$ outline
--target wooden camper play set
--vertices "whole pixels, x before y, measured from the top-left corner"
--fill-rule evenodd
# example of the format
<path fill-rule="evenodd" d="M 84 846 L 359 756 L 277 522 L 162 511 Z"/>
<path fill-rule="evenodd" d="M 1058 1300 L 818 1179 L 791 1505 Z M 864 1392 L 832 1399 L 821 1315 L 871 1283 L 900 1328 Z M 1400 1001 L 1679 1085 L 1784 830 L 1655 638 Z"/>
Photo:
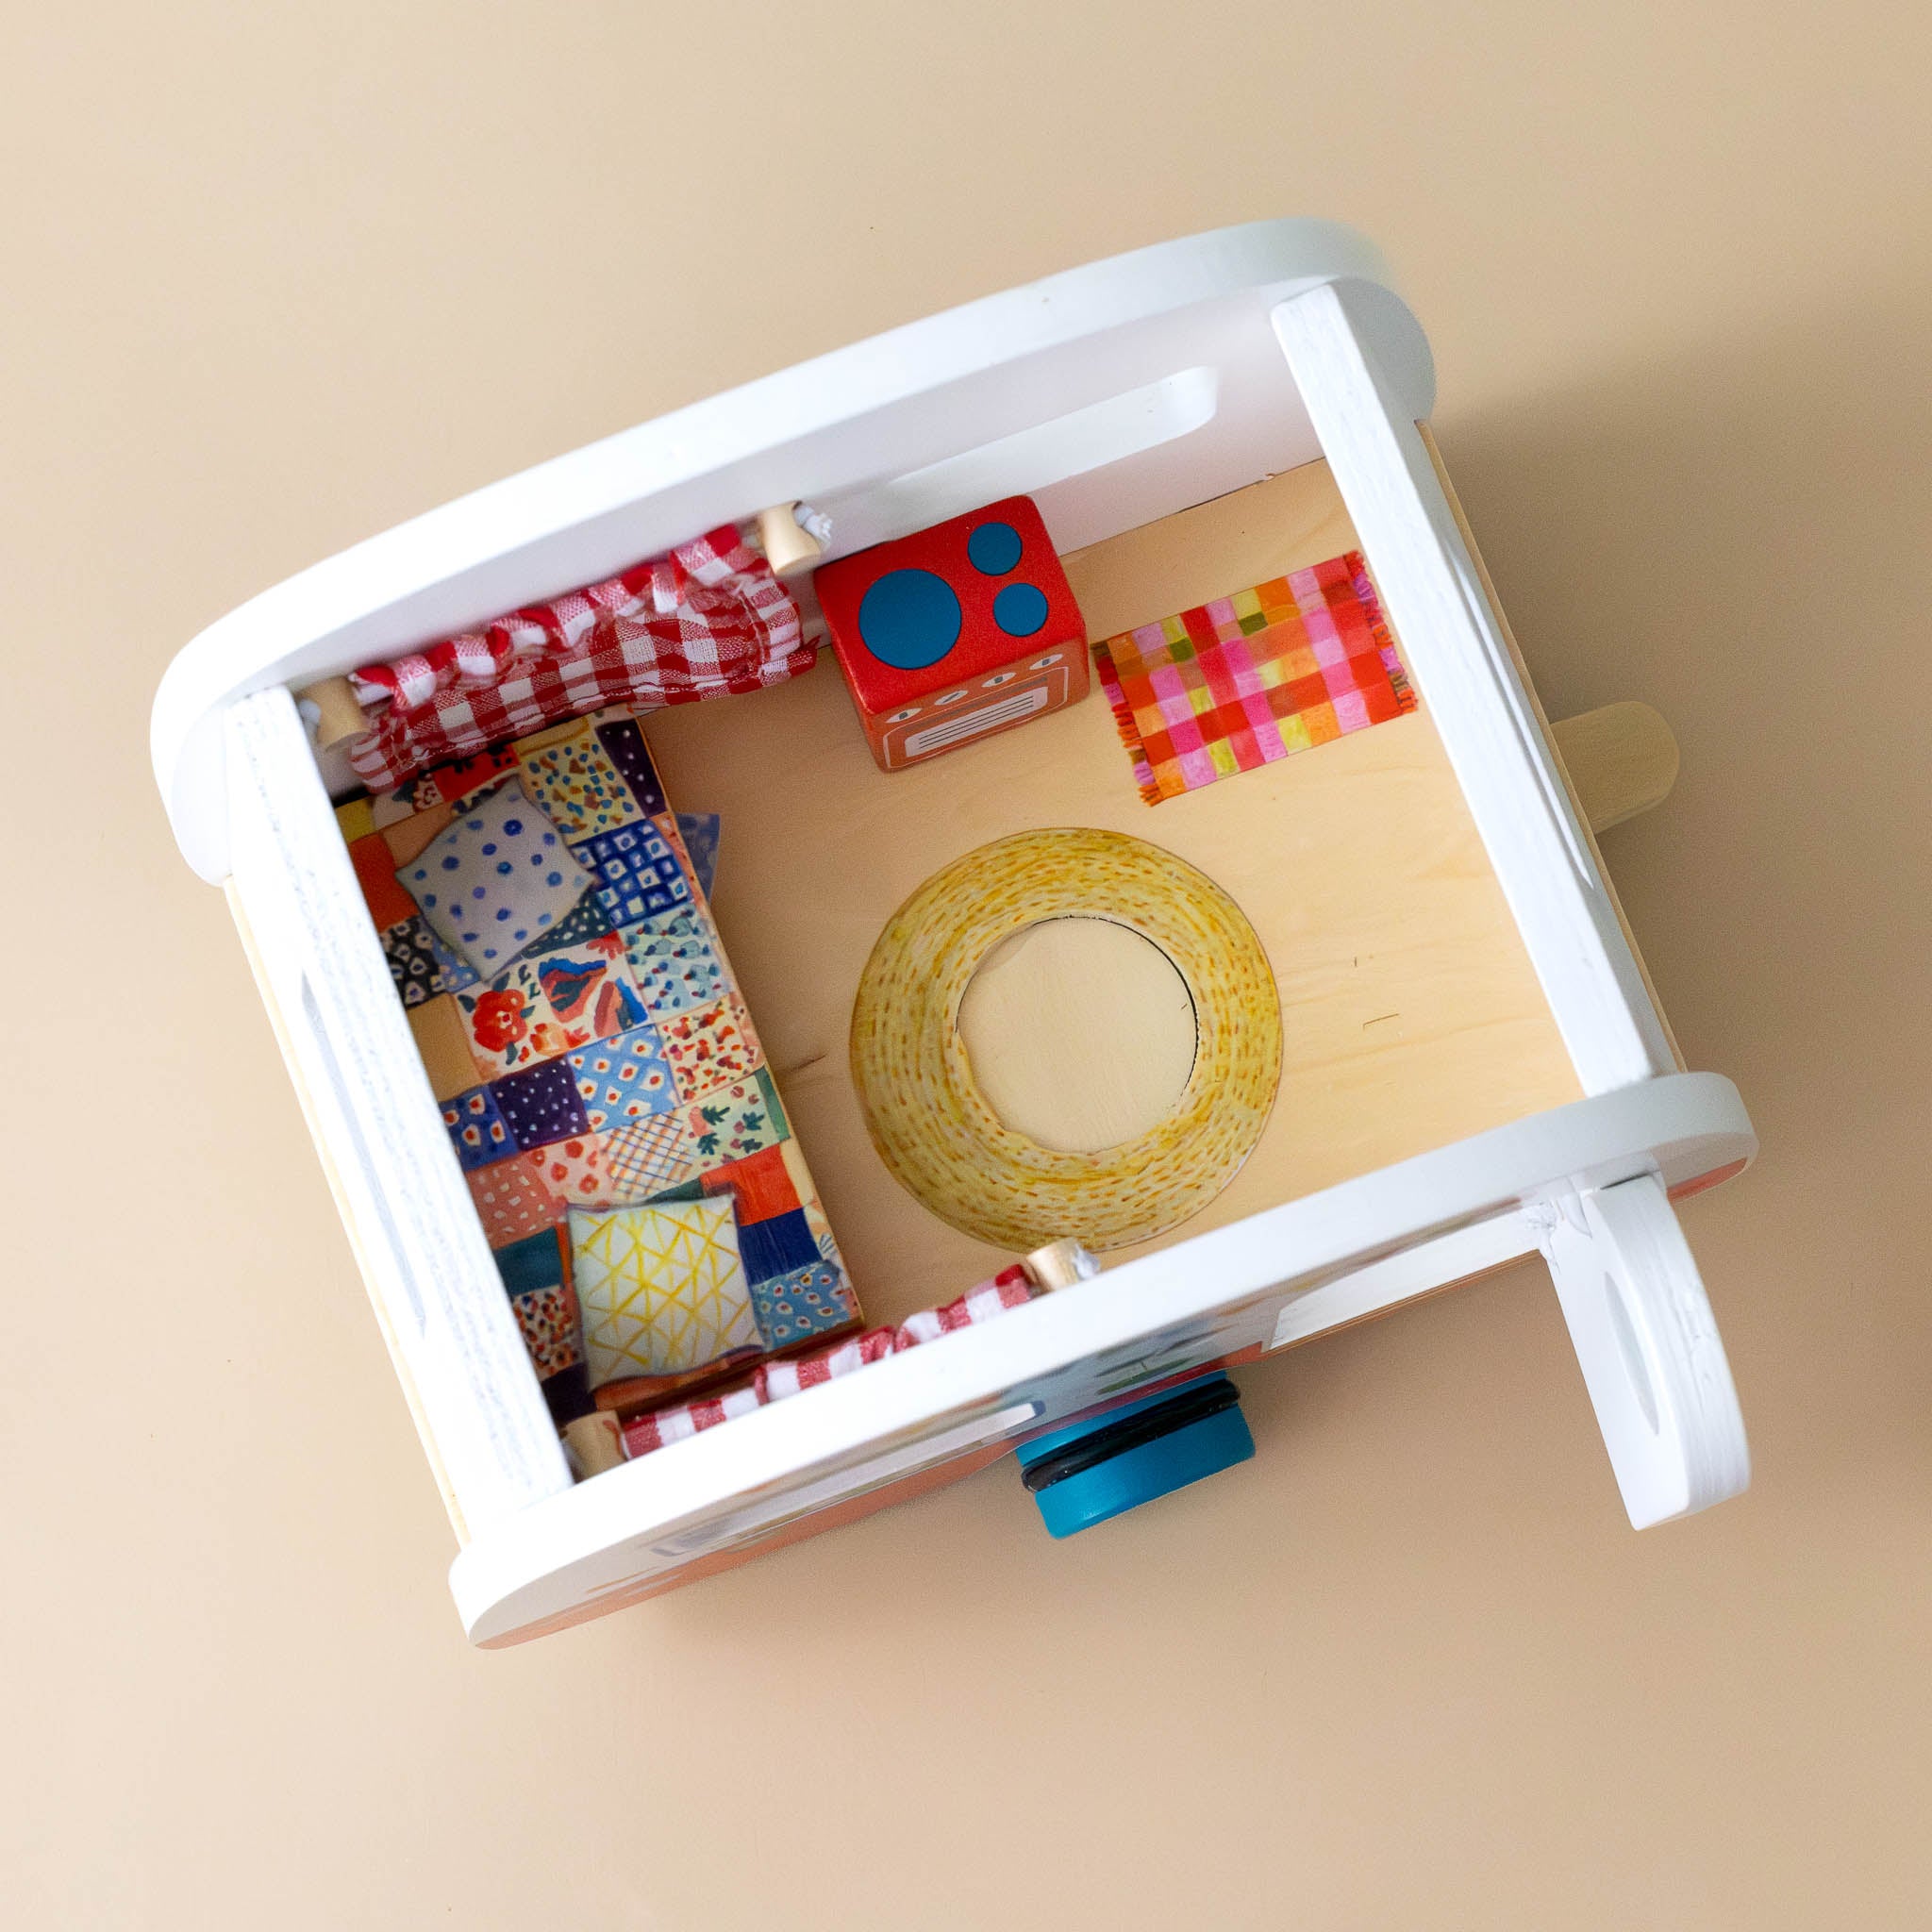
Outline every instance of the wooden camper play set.
<path fill-rule="evenodd" d="M 1731 1083 L 1683 1068 L 1604 873 L 1592 831 L 1668 791 L 1675 751 L 1656 714 L 1631 704 L 1548 727 L 1432 444 L 1430 353 L 1371 246 L 1333 224 L 1281 220 L 1153 247 L 992 297 L 779 374 L 501 482 L 315 567 L 214 625 L 170 666 L 153 714 L 155 768 L 183 854 L 229 897 L 459 1541 L 451 1585 L 474 1641 L 512 1643 L 643 1599 L 1013 1455 L 1052 1531 L 1076 1531 L 1253 1454 L 1226 1369 L 1538 1251 L 1547 1261 L 1628 1514 L 1640 1528 L 1735 1494 L 1748 1480 L 1744 1436 L 1720 1340 L 1671 1203 L 1742 1169 L 1756 1141 Z"/>

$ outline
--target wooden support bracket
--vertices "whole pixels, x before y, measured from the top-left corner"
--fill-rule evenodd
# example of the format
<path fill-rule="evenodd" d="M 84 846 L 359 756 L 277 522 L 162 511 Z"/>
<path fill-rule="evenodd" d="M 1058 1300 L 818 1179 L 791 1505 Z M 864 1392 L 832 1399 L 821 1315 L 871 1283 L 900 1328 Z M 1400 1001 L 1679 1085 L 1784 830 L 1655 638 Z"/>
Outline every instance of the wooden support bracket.
<path fill-rule="evenodd" d="M 1552 724 L 1557 748 L 1574 788 L 1591 831 L 1597 834 L 1659 804 L 1671 791 L 1679 767 L 1679 751 L 1668 723 L 1653 707 L 1624 700 Z"/>
<path fill-rule="evenodd" d="M 1643 1174 L 1607 1188 L 1559 1191 L 1525 1209 L 1544 1255 L 1630 1520 L 1637 1529 L 1697 1510 L 1742 1491 L 1751 1473 L 1744 1430 L 1727 1362 L 1699 1274 L 1658 1175 Z"/>

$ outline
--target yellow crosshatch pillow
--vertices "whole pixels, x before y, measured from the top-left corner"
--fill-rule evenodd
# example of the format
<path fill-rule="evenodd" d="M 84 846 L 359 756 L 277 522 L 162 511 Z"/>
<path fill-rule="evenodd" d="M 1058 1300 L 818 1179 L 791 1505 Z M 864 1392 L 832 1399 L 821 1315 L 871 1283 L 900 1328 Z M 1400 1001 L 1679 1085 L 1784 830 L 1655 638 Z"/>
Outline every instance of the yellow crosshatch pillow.
<path fill-rule="evenodd" d="M 733 1205 L 727 1199 L 592 1210 L 572 1208 L 569 1214 L 575 1288 L 581 1311 L 590 1381 L 593 1387 L 623 1376 L 669 1374 L 700 1368 L 736 1348 L 760 1344 L 740 1253 Z"/>

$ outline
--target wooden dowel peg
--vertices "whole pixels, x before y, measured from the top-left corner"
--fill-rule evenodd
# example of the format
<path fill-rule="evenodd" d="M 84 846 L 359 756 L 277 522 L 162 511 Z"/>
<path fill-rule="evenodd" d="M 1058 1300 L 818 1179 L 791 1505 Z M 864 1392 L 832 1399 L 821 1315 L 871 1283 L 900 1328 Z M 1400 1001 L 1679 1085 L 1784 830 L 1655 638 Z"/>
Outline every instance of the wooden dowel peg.
<path fill-rule="evenodd" d="M 1098 1261 L 1079 1241 L 1062 1238 L 1026 1255 L 1022 1263 L 1035 1288 L 1042 1291 L 1067 1287 L 1092 1277 L 1100 1272 Z"/>
<path fill-rule="evenodd" d="M 574 1419 L 562 1431 L 568 1455 L 580 1480 L 620 1466 L 626 1458 L 622 1440 L 622 1426 L 616 1416 L 601 1412 Z"/>
<path fill-rule="evenodd" d="M 368 727 L 362 709 L 347 676 L 335 676 L 306 688 L 294 693 L 298 707 L 310 724 L 318 750 L 326 751 L 350 739 L 361 735 Z"/>
<path fill-rule="evenodd" d="M 801 506 L 794 502 L 761 510 L 756 520 L 765 556 L 774 574 L 782 578 L 815 565 L 824 551 L 824 543 L 801 524 L 797 513 Z"/>
<path fill-rule="evenodd" d="M 1679 751 L 1667 721 L 1649 705 L 1625 700 L 1553 723 L 1552 733 L 1592 833 L 1599 833 L 1659 804 L 1671 791 L 1679 767 Z"/>

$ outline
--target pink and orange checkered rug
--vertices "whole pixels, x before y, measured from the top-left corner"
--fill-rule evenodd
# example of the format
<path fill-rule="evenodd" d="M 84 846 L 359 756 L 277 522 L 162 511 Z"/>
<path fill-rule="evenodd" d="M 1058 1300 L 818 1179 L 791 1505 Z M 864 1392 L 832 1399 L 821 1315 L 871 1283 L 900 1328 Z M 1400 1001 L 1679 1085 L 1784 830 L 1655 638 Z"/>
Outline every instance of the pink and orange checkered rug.
<path fill-rule="evenodd" d="M 1384 621 L 1361 555 L 1353 552 L 1095 643 L 1094 660 L 1144 799 L 1151 805 L 1415 709 L 1416 701 Z"/>

